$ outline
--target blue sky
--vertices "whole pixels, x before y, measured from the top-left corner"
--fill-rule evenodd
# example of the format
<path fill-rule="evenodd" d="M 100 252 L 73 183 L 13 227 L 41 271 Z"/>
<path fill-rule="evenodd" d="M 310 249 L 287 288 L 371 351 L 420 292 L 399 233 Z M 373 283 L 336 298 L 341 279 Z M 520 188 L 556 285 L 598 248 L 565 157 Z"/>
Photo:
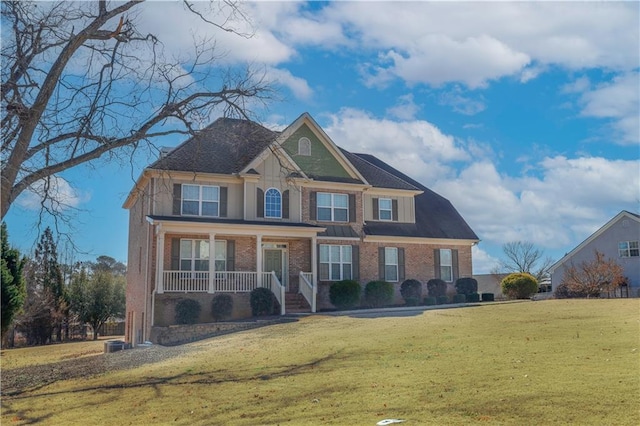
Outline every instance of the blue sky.
<path fill-rule="evenodd" d="M 640 212 L 640 144 L 639 93 L 640 12 L 638 2 L 499 3 L 419 2 L 269 2 L 247 3 L 243 6 L 252 26 L 240 22 L 233 24 L 254 34 L 249 40 L 226 33 L 215 33 L 186 13 L 178 2 L 164 2 L 139 5 L 138 21 L 141 32 L 154 32 L 165 44 L 166 54 L 189 50 L 193 31 L 216 36 L 223 66 L 250 66 L 273 82 L 279 99 L 265 106 L 251 106 L 256 118 L 268 127 L 283 128 L 305 111 L 314 117 L 336 144 L 351 151 L 372 153 L 448 198 L 483 240 L 474 250 L 474 273 L 486 273 L 498 262 L 504 242 L 528 240 L 557 260 L 623 209 Z M 59 176 L 59 190 L 77 210 L 68 210 L 76 225 L 69 231 L 83 259 L 105 254 L 126 262 L 127 250 L 128 212 L 120 208 L 138 175 L 154 158 L 141 152 L 132 162 L 99 161 Z M 28 253 L 38 236 L 37 197 L 25 192 L 6 217 L 12 243 Z M 172 147 L 183 141 L 175 136 L 159 143 Z"/>

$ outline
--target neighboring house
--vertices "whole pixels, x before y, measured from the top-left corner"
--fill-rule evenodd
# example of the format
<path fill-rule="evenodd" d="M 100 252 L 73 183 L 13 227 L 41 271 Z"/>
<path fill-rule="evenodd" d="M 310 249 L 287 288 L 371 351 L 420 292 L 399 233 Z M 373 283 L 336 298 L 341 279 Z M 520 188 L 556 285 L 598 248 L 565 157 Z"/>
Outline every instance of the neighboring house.
<path fill-rule="evenodd" d="M 151 326 L 166 326 L 173 323 L 175 305 L 180 298 L 192 298 L 202 303 L 201 322 L 211 322 L 211 299 L 220 292 L 232 293 L 234 300 L 234 317 L 250 316 L 248 293 L 258 286 L 271 288 L 280 303 L 283 314 L 303 306 L 309 311 L 332 308 L 329 298 L 329 285 L 337 280 L 354 279 L 365 285 L 368 281 L 380 279 L 395 283 L 395 303 L 402 303 L 399 291 L 400 283 L 409 278 L 421 280 L 426 295 L 426 282 L 432 278 L 441 278 L 450 283 L 472 274 L 471 248 L 479 239 L 449 201 L 371 155 L 351 153 L 337 146 L 306 112 L 282 132 L 272 131 L 248 120 L 221 118 L 170 152 L 163 151 L 161 158 L 144 170 L 124 204 L 130 212 L 127 288 L 126 340 L 135 344 L 150 339 Z M 389 141 L 400 149 L 402 141 Z"/>
<path fill-rule="evenodd" d="M 553 292 L 561 284 L 566 270 L 573 265 L 577 267 L 584 262 L 589 262 L 595 259 L 595 251 L 603 253 L 606 259 L 613 259 L 622 266 L 625 275 L 628 279 L 628 296 L 639 296 L 640 286 L 640 215 L 626 211 L 622 211 L 552 266 L 550 270 Z"/>
<path fill-rule="evenodd" d="M 498 273 L 494 274 L 492 273 L 490 274 L 474 274 L 473 277 L 478 282 L 478 288 L 477 292 L 480 294 L 485 293 L 493 293 L 496 300 L 504 299 L 502 292 L 501 281 L 509 274 L 505 273 Z"/>

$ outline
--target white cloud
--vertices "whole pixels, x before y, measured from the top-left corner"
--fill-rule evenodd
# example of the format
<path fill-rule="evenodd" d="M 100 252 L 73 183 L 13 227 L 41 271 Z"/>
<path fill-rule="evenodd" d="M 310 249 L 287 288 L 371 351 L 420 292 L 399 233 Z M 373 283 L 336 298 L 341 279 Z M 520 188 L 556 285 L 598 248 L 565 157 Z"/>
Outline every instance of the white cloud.
<path fill-rule="evenodd" d="M 611 119 L 614 133 L 611 137 L 612 141 L 619 144 L 632 144 L 640 142 L 640 75 L 637 71 L 617 76 L 609 83 L 605 83 L 583 94 L 581 101 L 583 108 L 581 114 L 584 116 Z"/>
<path fill-rule="evenodd" d="M 73 188 L 68 181 L 61 177 L 57 176 L 53 176 L 48 179 L 38 181 L 20 195 L 16 201 L 17 205 L 25 209 L 37 211 L 43 207 L 54 212 L 62 212 L 71 208 L 77 208 L 83 203 L 88 202 L 90 198 L 89 194 L 85 193 Z M 45 201 L 45 192 L 48 198 Z"/>
<path fill-rule="evenodd" d="M 472 249 L 473 274 L 487 274 L 491 273 L 494 268 L 498 265 L 499 261 L 500 260 L 492 256 L 477 245 L 474 245 Z"/>
<path fill-rule="evenodd" d="M 377 156 L 392 165 L 411 175 L 427 178 L 427 182 L 435 179 L 439 176 L 448 175 L 452 172 L 449 163 L 468 160 L 468 154 L 453 137 L 442 133 L 437 127 L 430 123 L 422 120 L 408 121 L 396 121 L 389 119 L 377 119 L 364 111 L 352 109 L 342 109 L 339 113 L 330 116 L 331 123 L 323 127 L 335 143 L 352 152 L 364 152 Z"/>
<path fill-rule="evenodd" d="M 268 68 L 266 74 L 267 79 L 284 86 L 290 89 L 291 91 L 297 99 L 306 100 L 310 99 L 313 95 L 313 91 L 309 86 L 306 80 L 302 78 L 293 76 L 288 70 L 273 68 Z"/>
<path fill-rule="evenodd" d="M 414 99 L 413 94 L 409 93 L 409 94 L 398 97 L 398 102 L 395 106 L 388 108 L 386 112 L 389 116 L 402 120 L 411 120 L 415 119 L 416 115 L 420 110 L 420 106 L 414 103 Z"/>
<path fill-rule="evenodd" d="M 439 101 L 441 105 L 446 105 L 451 106 L 454 111 L 466 115 L 474 115 L 485 110 L 486 106 L 481 95 L 478 99 L 472 99 L 471 97 L 465 96 L 461 87 L 457 85 L 451 90 L 442 94 Z"/>

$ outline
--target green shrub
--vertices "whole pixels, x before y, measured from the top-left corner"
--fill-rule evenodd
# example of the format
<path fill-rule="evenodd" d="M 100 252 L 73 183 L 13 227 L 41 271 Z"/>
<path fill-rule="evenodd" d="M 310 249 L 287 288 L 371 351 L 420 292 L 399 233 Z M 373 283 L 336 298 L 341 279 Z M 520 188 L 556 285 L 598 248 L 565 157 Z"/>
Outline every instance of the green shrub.
<path fill-rule="evenodd" d="M 438 305 L 447 304 L 449 303 L 449 297 L 445 295 L 443 295 L 437 297 L 437 303 Z"/>
<path fill-rule="evenodd" d="M 428 295 L 436 298 L 440 296 L 445 296 L 446 294 L 447 286 L 446 282 L 441 279 L 435 278 L 428 281 L 427 284 Z"/>
<path fill-rule="evenodd" d="M 422 294 L 422 286 L 420 282 L 414 279 L 409 279 L 404 281 L 401 285 L 400 292 L 407 305 L 412 306 L 418 305 L 421 299 Z"/>
<path fill-rule="evenodd" d="M 492 293 L 482 293 L 481 297 L 483 302 L 490 301 L 494 301 L 494 294 Z"/>
<path fill-rule="evenodd" d="M 347 309 L 356 306 L 360 300 L 361 288 L 360 284 L 353 280 L 342 280 L 334 283 L 330 286 L 329 293 L 331 303 L 339 309 Z"/>
<path fill-rule="evenodd" d="M 531 275 L 527 273 L 512 273 L 503 279 L 501 283 L 502 291 L 505 296 L 511 299 L 525 299 L 529 298 L 538 291 L 538 284 L 536 279 Z"/>
<path fill-rule="evenodd" d="M 270 289 L 262 287 L 259 287 L 251 291 L 250 298 L 250 302 L 253 316 L 273 315 L 278 313 L 279 306 L 276 297 Z"/>
<path fill-rule="evenodd" d="M 215 321 L 220 321 L 228 319 L 231 315 L 233 310 L 233 299 L 231 295 L 227 294 L 218 294 L 213 297 L 212 304 L 212 309 L 211 313 Z"/>
<path fill-rule="evenodd" d="M 385 281 L 371 281 L 365 285 L 365 302 L 371 307 L 380 307 L 391 304 L 393 302 L 394 292 L 393 284 Z"/>
<path fill-rule="evenodd" d="M 427 306 L 431 306 L 436 305 L 437 301 L 438 300 L 434 297 L 432 297 L 428 296 L 430 297 L 425 297 L 423 303 Z"/>
<path fill-rule="evenodd" d="M 466 301 L 466 295 L 464 294 L 455 294 L 453 297 L 453 303 L 465 303 Z"/>
<path fill-rule="evenodd" d="M 466 302 L 473 303 L 479 302 L 480 300 L 480 295 L 477 293 L 473 293 L 466 295 Z"/>
<path fill-rule="evenodd" d="M 190 299 L 182 299 L 176 304 L 175 309 L 175 322 L 178 324 L 193 324 L 197 323 L 200 314 L 201 308 L 200 304 L 198 301 Z"/>
<path fill-rule="evenodd" d="M 456 280 L 455 285 L 456 290 L 458 294 L 468 295 L 473 293 L 477 293 L 478 285 L 477 281 L 473 278 L 468 277 L 466 278 L 460 278 Z"/>

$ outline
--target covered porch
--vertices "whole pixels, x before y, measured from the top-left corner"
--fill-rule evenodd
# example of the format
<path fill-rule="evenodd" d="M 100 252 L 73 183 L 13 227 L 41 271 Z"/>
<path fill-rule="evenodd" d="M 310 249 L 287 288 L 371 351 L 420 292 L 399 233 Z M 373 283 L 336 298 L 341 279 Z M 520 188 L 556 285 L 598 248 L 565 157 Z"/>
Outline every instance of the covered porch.
<path fill-rule="evenodd" d="M 155 261 L 154 293 L 160 294 L 171 293 L 237 293 L 249 293 L 256 288 L 263 287 L 270 289 L 280 304 L 281 316 L 290 312 L 287 302 L 292 295 L 300 295 L 308 305 L 310 312 L 316 312 L 317 286 L 317 235 L 323 228 L 311 225 L 239 221 L 222 221 L 213 219 L 174 217 L 148 217 L 155 229 Z"/>

